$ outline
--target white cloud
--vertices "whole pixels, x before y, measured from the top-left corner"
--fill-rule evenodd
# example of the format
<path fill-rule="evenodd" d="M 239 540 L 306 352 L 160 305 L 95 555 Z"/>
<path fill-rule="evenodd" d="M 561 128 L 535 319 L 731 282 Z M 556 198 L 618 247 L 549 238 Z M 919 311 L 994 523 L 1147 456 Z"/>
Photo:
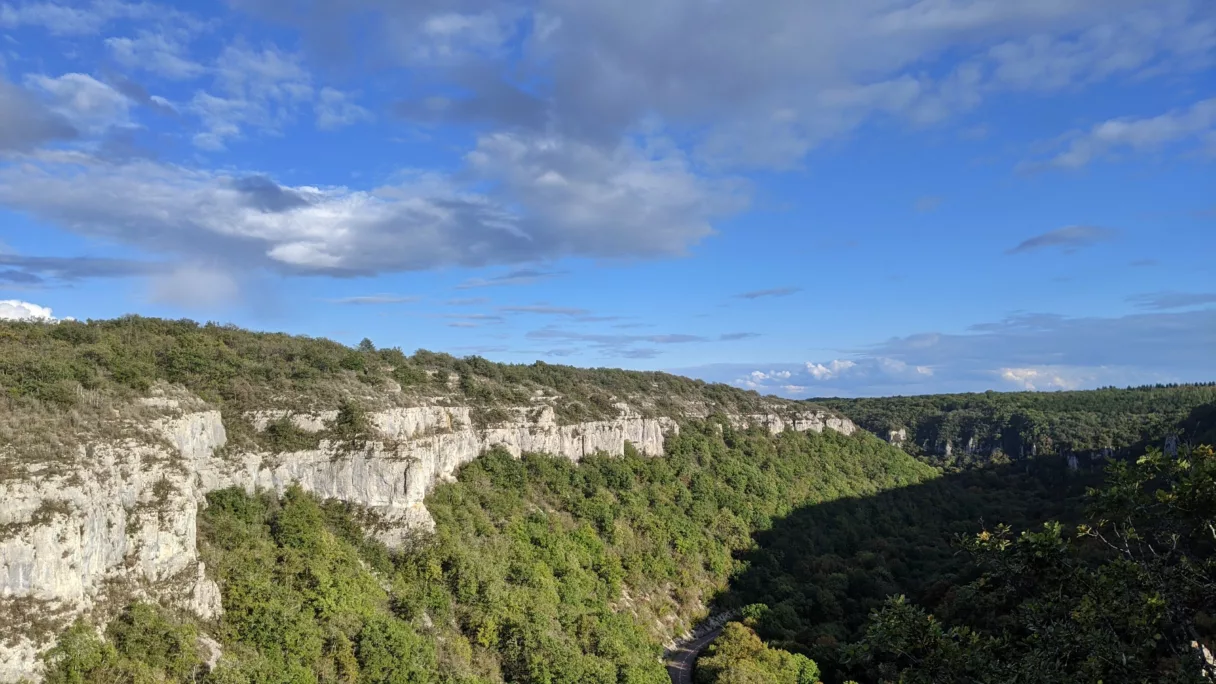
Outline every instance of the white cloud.
<path fill-rule="evenodd" d="M 1040 367 L 1036 368 L 1003 368 L 998 371 L 1001 379 L 1018 389 L 1034 391 L 1051 390 L 1070 390 L 1092 383 L 1096 378 L 1094 374 L 1067 368 L 1053 367 Z"/>
<path fill-rule="evenodd" d="M 851 369 L 857 365 L 855 362 L 847 360 L 833 360 L 827 365 L 807 362 L 806 367 L 807 372 L 816 380 L 825 380 L 834 378 Z"/>
<path fill-rule="evenodd" d="M 98 163 L 77 155 L 68 163 L 49 161 L 0 168 L 0 203 L 76 232 L 137 245 L 142 249 L 213 261 L 227 271 L 266 265 L 290 271 L 349 274 L 529 262 L 572 256 L 630 258 L 676 255 L 711 232 L 710 218 L 730 206 L 728 192 L 691 174 L 682 158 L 622 147 L 603 150 L 550 139 L 536 140 L 496 136 L 480 144 L 469 164 L 472 184 L 499 184 L 501 194 L 469 191 L 447 176 L 404 171 L 390 184 L 363 190 L 341 187 L 283 187 L 264 177 L 195 170 L 143 160 L 121 165 Z M 140 198 L 136 203 L 115 198 Z"/>
<path fill-rule="evenodd" d="M 0 320 L 17 320 L 52 321 L 56 320 L 53 316 L 50 308 L 18 300 L 0 300 Z"/>
<path fill-rule="evenodd" d="M 681 152 L 666 146 L 640 147 L 628 144 L 601 147 L 559 137 L 499 133 L 482 137 L 467 158 L 473 172 L 498 184 L 505 197 L 528 208 L 533 219 L 527 231 L 528 239 L 557 245 L 562 252 L 578 251 L 603 257 L 628 257 L 643 254 L 681 254 L 690 245 L 713 233 L 710 220 L 742 208 L 747 201 L 739 184 L 728 180 L 714 181 L 699 177 Z"/>
<path fill-rule="evenodd" d="M 115 61 L 130 69 L 141 69 L 169 79 L 186 80 L 197 78 L 205 73 L 205 67 L 185 56 L 185 46 L 163 34 L 149 31 L 140 31 L 134 38 L 126 37 L 111 37 L 106 39 L 105 43 Z"/>
<path fill-rule="evenodd" d="M 476 14 L 466 14 L 450 12 L 432 15 L 423 20 L 414 39 L 408 43 L 408 57 L 413 61 L 436 64 L 458 63 L 472 56 L 498 56 L 513 32 L 509 16 L 501 16 L 491 11 L 484 11 Z"/>
<path fill-rule="evenodd" d="M 1124 151 L 1138 153 L 1153 152 L 1172 144 L 1196 140 L 1216 152 L 1216 98 L 1198 101 L 1189 107 L 1149 118 L 1126 118 L 1109 120 L 1093 126 L 1089 131 L 1074 133 L 1066 149 L 1048 161 L 1046 165 L 1064 168 L 1081 168 L 1096 160 Z"/>
<path fill-rule="evenodd" d="M 111 128 L 130 124 L 129 116 L 131 101 L 112 87 L 86 74 L 78 73 L 68 73 L 54 78 L 43 75 L 28 75 L 25 80 L 30 87 L 43 91 L 51 101 L 51 109 L 72 123 L 78 130 L 98 136 Z"/>
<path fill-rule="evenodd" d="M 333 88 L 325 87 L 319 92 L 317 101 L 315 105 L 317 127 L 324 130 L 331 130 L 373 119 L 371 112 L 351 101 L 350 95 Z"/>
<path fill-rule="evenodd" d="M 0 4 L 0 26 L 15 28 L 23 26 L 39 26 L 56 35 L 85 35 L 95 33 L 112 20 L 123 18 L 142 18 L 147 16 L 147 11 L 152 6 L 142 3 L 127 3 L 108 1 L 64 4 L 52 2 L 21 2 L 14 4 L 6 3 Z"/>
<path fill-rule="evenodd" d="M 227 139 L 241 136 L 245 127 L 275 132 L 294 119 L 299 108 L 313 101 L 314 91 L 308 71 L 303 67 L 301 55 L 283 52 L 272 46 L 259 50 L 231 44 L 222 51 L 215 64 L 214 92 L 198 91 L 190 102 L 190 110 L 203 121 L 205 130 L 193 136 L 195 144 L 203 149 L 214 150 L 224 149 Z"/>
<path fill-rule="evenodd" d="M 760 7 L 748 3 L 670 0 L 657 12 L 651 0 L 544 0 L 530 9 L 506 2 L 451 3 L 429 2 L 386 4 L 368 1 L 317 0 L 305 11 L 286 11 L 271 0 L 241 0 L 242 7 L 302 28 L 315 44 L 330 48 L 352 38 L 346 18 L 371 12 L 383 30 L 369 35 L 361 32 L 345 53 L 397 57 L 424 73 L 431 68 L 434 84 L 454 79 L 470 93 L 459 109 L 461 121 L 529 127 L 602 143 L 651 125 L 674 131 L 716 164 L 792 166 L 823 141 L 847 134 L 877 116 L 921 125 L 940 121 L 971 108 L 993 93 L 1024 90 L 1055 91 L 1118 77 L 1139 78 L 1207 66 L 1216 40 L 1213 4 L 1206 0 L 775 0 Z M 502 45 L 522 44 L 521 58 L 504 66 Z M 417 100 L 451 98 L 450 88 L 437 87 Z"/>
<path fill-rule="evenodd" d="M 976 324 L 964 333 L 927 333 L 896 338 L 855 350 L 847 361 L 765 365 L 772 370 L 755 371 L 753 366 L 731 364 L 675 371 L 709 380 L 725 381 L 762 392 L 786 394 L 785 385 L 808 387 L 813 396 L 875 396 L 1015 389 L 1045 390 L 1205 381 L 1216 375 L 1216 308 L 1195 308 L 1173 312 L 1143 313 L 1114 318 L 1072 318 L 1048 314 L 1028 314 L 990 323 Z M 792 377 L 775 379 L 774 371 L 790 370 Z M 1196 300 L 1173 301 L 1172 294 L 1167 306 Z"/>

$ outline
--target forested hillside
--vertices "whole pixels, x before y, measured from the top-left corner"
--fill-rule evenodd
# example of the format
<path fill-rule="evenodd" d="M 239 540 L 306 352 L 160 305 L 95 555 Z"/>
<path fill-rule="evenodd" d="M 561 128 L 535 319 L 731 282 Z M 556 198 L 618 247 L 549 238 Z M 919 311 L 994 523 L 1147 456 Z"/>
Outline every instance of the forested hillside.
<path fill-rule="evenodd" d="M 627 443 L 623 456 L 587 455 L 580 460 L 492 448 L 429 491 L 424 503 L 435 529 L 415 529 L 392 549 L 373 538 L 379 519 L 366 509 L 292 488 L 252 493 L 238 487 L 210 490 L 198 515 L 198 552 L 220 592 L 223 614 L 205 619 L 128 587 L 66 631 L 45 658 L 48 683 L 148 682 L 408 684 L 659 684 L 670 681 L 660 659 L 665 642 L 710 614 L 735 615 L 696 670 L 701 684 L 944 682 L 1200 681 L 1199 649 L 1215 635 L 1216 455 L 1198 445 L 1216 438 L 1216 385 L 821 401 L 879 435 L 743 428 L 747 412 L 806 406 L 665 374 L 506 364 L 421 351 L 413 353 L 180 321 L 130 318 L 88 323 L 0 323 L 0 456 L 23 458 L 40 450 L 95 458 L 79 436 L 85 426 L 135 424 L 141 399 L 182 401 L 174 410 L 222 412 L 233 444 L 274 460 L 331 441 L 360 469 L 373 453 L 366 411 L 390 406 L 467 406 L 482 428 L 511 407 L 541 400 L 565 423 L 615 416 L 622 400 L 643 413 L 679 415 L 658 456 L 644 456 Z M 257 429 L 249 412 L 266 407 L 294 410 L 336 408 L 324 430 L 306 434 L 285 418 Z M 1151 449 L 1177 435 L 1177 455 Z M 36 471 L 0 468 L 11 480 Z M 131 508 L 158 514 L 151 500 Z M 153 496 L 171 485 L 149 482 Z"/>
<path fill-rule="evenodd" d="M 959 394 L 853 399 L 815 399 L 810 401 L 841 411 L 862 427 L 935 464 L 953 468 L 992 461 L 1000 463 L 1043 454 L 1131 454 L 1152 445 L 1161 446 L 1166 437 L 1172 435 L 1204 442 L 1191 425 L 1201 422 L 1202 406 L 1216 403 L 1216 383 L 1203 384 L 1110 388 L 1084 391 Z"/>
<path fill-rule="evenodd" d="M 439 486 L 427 500 L 437 529 L 396 553 L 368 540 L 346 507 L 293 490 L 281 498 L 226 489 L 209 495 L 200 531 L 206 563 L 219 580 L 225 612 L 214 625 L 137 604 L 110 626 L 105 644 L 84 628 L 75 629 L 49 657 L 51 682 L 184 681 L 197 677 L 216 682 L 665 682 L 660 645 L 675 625 L 705 614 L 713 599 L 742 567 L 734 555 L 754 547 L 753 534 L 787 517 L 799 506 L 870 495 L 934 479 L 934 471 L 871 436 L 735 430 L 719 422 L 692 424 L 669 441 L 666 457 L 588 458 L 581 463 L 537 454 L 518 460 L 494 451 L 463 468 L 456 483 Z M 225 654 L 209 674 L 189 642 L 202 631 L 217 637 Z"/>

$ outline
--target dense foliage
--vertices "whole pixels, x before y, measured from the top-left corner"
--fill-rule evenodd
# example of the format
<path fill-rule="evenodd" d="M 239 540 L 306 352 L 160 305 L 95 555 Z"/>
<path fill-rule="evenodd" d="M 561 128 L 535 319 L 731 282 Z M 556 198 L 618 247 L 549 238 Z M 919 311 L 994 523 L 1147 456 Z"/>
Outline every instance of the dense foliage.
<path fill-rule="evenodd" d="M 175 383 L 239 416 L 242 410 L 268 408 L 289 400 L 290 408 L 332 408 L 341 400 L 395 383 L 407 393 L 447 394 L 490 411 L 501 404 L 526 405 L 535 392 L 562 395 L 557 407 L 563 419 L 574 421 L 600 416 L 616 416 L 613 402 L 636 396 L 645 397 L 644 405 L 696 400 L 724 409 L 756 406 L 762 399 L 755 393 L 663 373 L 567 367 L 538 362 L 526 365 L 497 364 L 478 357 L 459 358 L 423 350 L 407 356 L 399 349 L 378 349 L 367 339 L 354 349 L 325 339 L 248 331 L 231 326 L 130 316 L 111 320 L 55 323 L 0 321 L 0 393 L 11 406 L 33 401 L 47 408 L 77 406 L 103 396 L 126 396 L 145 392 L 157 382 Z"/>
<path fill-rule="evenodd" d="M 739 622 L 730 622 L 713 642 L 705 656 L 697 661 L 697 681 L 714 684 L 746 684 L 750 682 L 770 684 L 816 684 L 819 680 L 819 670 L 815 662 L 805 656 L 771 648 L 763 643 L 750 627 Z"/>
<path fill-rule="evenodd" d="M 918 605 L 932 608 L 953 600 L 958 587 L 974 577 L 975 566 L 956 546 L 957 539 L 979 532 L 985 523 L 1007 522 L 1025 528 L 1053 519 L 1078 520 L 1085 487 L 1098 479 L 1097 472 L 1072 472 L 1061 459 L 1041 458 L 1013 466 L 978 468 L 862 498 L 852 498 L 799 508 L 756 536 L 756 547 L 742 556 L 747 567 L 733 578 L 729 591 L 718 599 L 724 606 L 749 610 L 751 624 L 770 645 L 809 656 L 817 662 L 829 681 L 839 681 L 852 671 L 842 664 L 847 644 L 863 637 L 870 612 L 882 607 L 889 595 L 906 595 Z"/>
<path fill-rule="evenodd" d="M 870 436 L 736 430 L 713 422 L 688 426 L 668 441 L 665 458 L 646 458 L 631 449 L 622 457 L 593 456 L 579 462 L 536 454 L 517 459 L 495 450 L 462 468 L 457 482 L 438 486 L 426 502 L 436 521 L 435 532 L 394 553 L 367 539 L 348 508 L 292 489 L 281 497 L 227 490 L 212 493 L 199 521 L 203 558 L 221 586 L 225 611 L 218 624 L 206 627 L 224 646 L 224 656 L 207 678 L 214 682 L 506 682 L 660 684 L 668 679 L 660 660 L 662 639 L 705 610 L 705 604 L 740 567 L 734 555 L 752 545 L 752 534 L 804 505 L 866 495 L 935 478 L 933 470 Z M 99 665 L 97 650 L 118 649 L 116 657 L 138 659 L 112 640 L 67 641 L 51 666 L 74 682 L 106 682 L 112 667 Z M 807 676 L 813 666 L 803 657 L 774 653 L 774 668 Z M 155 681 L 184 681 L 180 671 L 152 664 Z"/>
<path fill-rule="evenodd" d="M 1204 446 L 1176 459 L 1154 450 L 1134 463 L 1114 463 L 1107 486 L 1091 492 L 1091 521 L 1070 534 L 1057 522 L 1015 537 L 1007 526 L 980 533 L 964 545 L 981 561 L 985 574 L 960 589 L 954 601 L 940 607 L 938 618 L 900 598 L 892 599 L 871 621 L 864 639 L 851 655 L 854 665 L 876 680 L 916 683 L 991 682 L 1204 682 L 1216 675 L 1216 663 L 1201 647 L 1213 645 L 1216 596 L 1216 453 Z"/>
<path fill-rule="evenodd" d="M 1197 438 L 1194 443 L 1205 443 L 1201 436 L 1179 427 L 1199 418 L 1192 415 L 1216 405 L 1216 383 L 1190 385 L 1171 385 L 1064 392 L 1032 392 L 935 395 L 862 399 L 818 399 L 814 402 L 843 412 L 861 426 L 885 438 L 893 431 L 905 431 L 904 449 L 935 464 L 953 468 L 994 461 L 999 463 L 1044 454 L 1142 453 L 1147 446 L 1160 446 L 1167 435 Z"/>

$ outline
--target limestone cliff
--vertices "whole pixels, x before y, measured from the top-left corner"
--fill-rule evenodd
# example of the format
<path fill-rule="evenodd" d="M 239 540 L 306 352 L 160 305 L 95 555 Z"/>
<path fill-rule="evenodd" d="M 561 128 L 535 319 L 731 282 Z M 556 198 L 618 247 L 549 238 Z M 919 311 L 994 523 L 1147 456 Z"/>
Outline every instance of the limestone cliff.
<path fill-rule="evenodd" d="M 354 445 L 321 439 L 316 449 L 287 453 L 233 449 L 219 410 L 196 410 L 197 403 L 160 398 L 149 400 L 165 415 L 133 429 L 140 438 L 85 440 L 70 466 L 26 465 L 19 476 L 0 480 L 0 683 L 37 675 L 37 654 L 47 646 L 54 632 L 82 611 L 104 612 L 139 595 L 179 604 L 206 618 L 220 611 L 220 591 L 207 577 L 196 551 L 196 514 L 207 492 L 230 486 L 283 490 L 294 482 L 314 493 L 362 505 L 382 520 L 377 532 L 392 544 L 408 530 L 428 527 L 433 523 L 422 502 L 430 488 L 487 449 L 501 446 L 512 453 L 543 452 L 575 459 L 598 452 L 621 454 L 628 442 L 644 455 L 662 455 L 665 436 L 678 430 L 677 416 L 645 417 L 622 403 L 615 419 L 560 425 L 549 405 L 521 407 L 506 412 L 514 419 L 483 426 L 475 425 L 470 407 L 430 405 L 382 410 L 369 415 L 375 438 Z M 760 425 L 775 433 L 788 429 L 853 433 L 853 423 L 834 414 L 782 405 L 783 413 L 727 416 L 735 426 Z M 269 410 L 245 416 L 257 431 L 285 417 L 302 431 L 321 433 L 334 418 L 335 412 L 297 413 Z"/>

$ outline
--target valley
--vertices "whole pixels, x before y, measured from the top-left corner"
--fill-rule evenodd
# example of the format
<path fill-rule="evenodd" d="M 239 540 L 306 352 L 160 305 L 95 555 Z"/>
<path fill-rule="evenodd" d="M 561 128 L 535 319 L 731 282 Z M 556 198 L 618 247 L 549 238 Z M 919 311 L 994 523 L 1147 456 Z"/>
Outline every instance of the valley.
<path fill-rule="evenodd" d="M 695 682 L 870 682 L 896 676 L 910 661 L 882 649 L 923 626 L 914 610 L 929 611 L 995 641 L 973 643 L 976 654 L 1017 637 L 1018 608 L 983 594 L 992 566 L 972 540 L 978 535 L 1084 523 L 1110 456 L 1122 462 L 1165 445 L 1205 464 L 1216 386 L 1196 385 L 1040 395 L 1027 393 L 799 402 L 668 375 L 535 364 L 514 366 L 421 351 L 416 353 L 132 316 L 114 321 L 0 324 L 0 382 L 6 407 L 0 433 L 0 678 L 5 681 L 412 682 L 668 682 L 691 671 L 663 665 L 664 650 L 710 614 L 736 616 L 702 654 Z M 940 682 L 980 671 L 936 652 Z M 1086 635 L 1092 644 L 1122 643 L 1124 631 Z M 1101 572 L 1102 550 L 1083 544 L 1082 555 Z M 1181 618 L 1142 617 L 1166 632 Z M 1166 662 L 1141 649 L 1145 668 Z"/>

